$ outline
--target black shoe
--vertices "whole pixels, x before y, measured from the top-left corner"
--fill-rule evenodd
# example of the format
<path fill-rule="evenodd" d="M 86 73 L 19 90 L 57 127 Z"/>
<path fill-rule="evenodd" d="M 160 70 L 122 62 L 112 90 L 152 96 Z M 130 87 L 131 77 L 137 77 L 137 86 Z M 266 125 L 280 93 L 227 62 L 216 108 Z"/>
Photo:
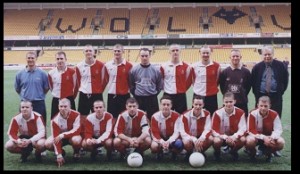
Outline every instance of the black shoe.
<path fill-rule="evenodd" d="M 256 163 L 255 162 L 257 161 L 255 156 L 250 156 L 250 162 Z"/>
<path fill-rule="evenodd" d="M 78 153 L 74 153 L 73 156 L 73 160 L 74 162 L 78 162 L 80 158 L 80 154 Z"/>
<path fill-rule="evenodd" d="M 268 163 L 272 163 L 272 154 L 270 155 L 268 155 L 266 159 L 267 164 Z"/>
<path fill-rule="evenodd" d="M 84 156 L 86 153 L 86 151 L 82 148 L 80 148 L 79 152 L 80 156 Z"/>
<path fill-rule="evenodd" d="M 126 160 L 127 158 L 126 152 L 124 153 L 120 153 L 120 160 Z"/>
<path fill-rule="evenodd" d="M 214 153 L 214 157 L 216 161 L 221 161 L 220 152 L 219 150 L 219 152 L 215 151 Z"/>
<path fill-rule="evenodd" d="M 90 157 L 93 161 L 96 160 L 96 155 L 97 157 L 98 151 L 96 150 L 92 150 L 94 151 L 91 151 Z"/>
<path fill-rule="evenodd" d="M 276 151 L 273 153 L 275 157 L 281 157 L 282 155 L 280 151 Z"/>
<path fill-rule="evenodd" d="M 189 158 L 191 154 L 192 153 L 187 152 L 184 159 L 186 162 L 189 162 Z"/>
<path fill-rule="evenodd" d="M 139 153 L 143 158 L 144 156 L 144 152 L 136 148 L 134 151 L 135 152 Z"/>
<path fill-rule="evenodd" d="M 107 152 L 106 153 L 106 159 L 107 161 L 111 161 L 112 157 L 112 153 L 110 152 L 111 153 Z"/>
<path fill-rule="evenodd" d="M 157 153 L 156 158 L 158 160 L 162 160 L 163 158 L 163 154 L 164 153 L 161 152 Z"/>
<path fill-rule="evenodd" d="M 22 148 L 21 151 L 21 155 L 20 162 L 23 163 L 27 162 L 27 159 L 28 157 L 31 153 L 33 149 L 31 144 L 29 145 L 25 148 Z"/>
<path fill-rule="evenodd" d="M 233 161 L 238 161 L 239 157 L 239 155 L 237 151 L 232 151 L 234 152 L 230 152 L 230 153 L 232 156 Z"/>
<path fill-rule="evenodd" d="M 205 159 L 207 159 L 207 154 L 206 156 L 205 152 L 201 152 Z"/>
<path fill-rule="evenodd" d="M 251 154 L 249 153 L 251 153 L 248 149 L 244 148 L 243 152 L 249 155 Z"/>
<path fill-rule="evenodd" d="M 26 157 L 22 155 L 21 154 L 20 163 L 26 163 L 28 161 L 27 158 L 29 156 Z"/>
<path fill-rule="evenodd" d="M 172 160 L 176 161 L 177 159 L 177 154 L 174 152 L 172 152 L 172 158 L 171 156 Z"/>
<path fill-rule="evenodd" d="M 42 162 L 42 156 L 40 152 L 35 152 L 35 156 L 36 162 Z"/>

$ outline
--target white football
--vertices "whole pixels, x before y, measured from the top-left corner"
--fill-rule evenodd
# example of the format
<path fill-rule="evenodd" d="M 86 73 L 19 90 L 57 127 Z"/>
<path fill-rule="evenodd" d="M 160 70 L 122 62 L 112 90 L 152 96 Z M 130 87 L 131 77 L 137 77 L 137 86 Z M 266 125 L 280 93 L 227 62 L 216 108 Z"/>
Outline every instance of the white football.
<path fill-rule="evenodd" d="M 189 158 L 189 162 L 192 167 L 201 167 L 203 166 L 205 162 L 205 158 L 202 153 L 197 152 L 193 152 L 190 156 Z"/>
<path fill-rule="evenodd" d="M 139 153 L 135 152 L 131 153 L 127 158 L 127 162 L 130 167 L 139 167 L 141 166 L 143 162 L 143 158 L 142 157 Z"/>

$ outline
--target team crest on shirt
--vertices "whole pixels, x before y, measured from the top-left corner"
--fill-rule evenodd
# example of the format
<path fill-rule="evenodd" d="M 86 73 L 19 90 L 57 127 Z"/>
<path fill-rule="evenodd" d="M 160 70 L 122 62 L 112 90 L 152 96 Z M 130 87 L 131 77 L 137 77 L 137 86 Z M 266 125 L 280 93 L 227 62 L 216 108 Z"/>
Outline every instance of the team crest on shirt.
<path fill-rule="evenodd" d="M 98 69 L 94 72 L 97 74 L 99 74 L 99 70 Z"/>
<path fill-rule="evenodd" d="M 126 71 L 125 67 L 124 69 L 123 67 L 123 73 L 127 72 Z"/>
<path fill-rule="evenodd" d="M 66 76 L 66 80 L 69 80 L 70 79 L 69 76 Z"/>
<path fill-rule="evenodd" d="M 243 83 L 243 78 L 241 78 L 240 81 L 240 83 Z"/>
<path fill-rule="evenodd" d="M 184 74 L 184 70 L 181 70 L 181 74 Z"/>
<path fill-rule="evenodd" d="M 228 77 L 227 76 L 226 81 L 230 81 L 230 77 Z"/>
<path fill-rule="evenodd" d="M 232 84 L 230 84 L 229 87 L 230 91 L 234 93 L 240 93 L 240 85 Z"/>

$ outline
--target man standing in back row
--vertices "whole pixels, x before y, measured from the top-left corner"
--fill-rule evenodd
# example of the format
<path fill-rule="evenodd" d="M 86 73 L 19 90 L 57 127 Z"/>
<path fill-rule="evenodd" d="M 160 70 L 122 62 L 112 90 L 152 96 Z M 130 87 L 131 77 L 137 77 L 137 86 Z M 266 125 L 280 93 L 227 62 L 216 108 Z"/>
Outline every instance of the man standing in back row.
<path fill-rule="evenodd" d="M 156 112 L 159 110 L 157 95 L 159 94 L 163 86 L 163 83 L 159 68 L 156 67 L 152 64 L 150 64 L 150 50 L 147 48 L 142 48 L 140 51 L 139 55 L 141 60 L 141 63 L 133 67 L 130 72 L 130 90 L 133 95 L 137 101 L 139 105 L 139 108 L 147 113 L 147 117 L 149 121 L 151 120 L 151 116 Z"/>
<path fill-rule="evenodd" d="M 243 110 L 244 110 L 246 118 L 247 118 L 248 114 L 248 93 L 250 92 L 251 86 L 251 74 L 249 70 L 247 68 L 243 67 L 242 63 L 240 61 L 242 57 L 241 54 L 240 50 L 236 49 L 232 49 L 230 54 L 230 58 L 231 62 L 230 66 L 223 70 L 220 75 L 220 88 L 223 95 L 227 92 L 231 92 L 234 93 L 236 101 L 235 106 Z"/>
<path fill-rule="evenodd" d="M 76 75 L 75 69 L 67 67 L 67 60 L 66 53 L 62 51 L 60 51 L 55 54 L 56 65 L 57 66 L 48 72 L 48 76 L 49 84 L 52 96 L 53 96 L 52 100 L 51 115 L 51 120 L 59 111 L 58 107 L 59 101 L 59 99 L 66 98 L 70 100 L 71 104 L 71 108 L 76 111 L 75 100 L 78 91 Z"/>
<path fill-rule="evenodd" d="M 112 114 L 115 120 L 117 119 L 119 114 L 126 109 L 126 101 L 129 97 L 130 99 L 129 86 L 129 74 L 131 67 L 132 69 L 132 64 L 124 59 L 122 56 L 124 52 L 124 47 L 120 44 L 116 44 L 113 48 L 114 58 L 110 61 L 105 64 L 105 83 L 107 83 L 108 91 L 107 111 Z"/>
<path fill-rule="evenodd" d="M 176 44 L 172 44 L 169 49 L 169 53 L 172 59 L 161 66 L 161 70 L 163 78 L 164 84 L 164 96 L 169 96 L 172 100 L 172 104 L 173 104 L 171 109 L 181 114 L 185 111 L 187 110 L 187 105 L 186 92 L 189 88 L 191 85 L 192 80 L 191 71 L 191 66 L 181 60 L 180 57 L 181 50 L 180 45 Z"/>
<path fill-rule="evenodd" d="M 200 50 L 201 59 L 203 59 L 201 61 L 197 62 L 192 65 L 193 69 L 192 77 L 193 81 L 193 88 L 194 96 L 199 96 L 203 98 L 204 98 L 204 102 L 205 104 L 204 108 L 206 109 L 212 114 L 218 109 L 217 94 L 219 90 L 218 87 L 219 79 L 219 75 L 221 71 L 221 67 L 220 67 L 219 63 L 215 62 L 210 59 L 211 51 L 211 49 L 207 46 L 203 46 Z"/>
<path fill-rule="evenodd" d="M 280 119 L 282 112 L 282 97 L 288 85 L 289 76 L 288 71 L 284 64 L 280 61 L 273 59 L 274 51 L 273 47 L 267 46 L 262 48 L 262 56 L 263 60 L 254 66 L 252 70 L 252 86 L 256 101 L 257 106 L 258 100 L 261 96 L 269 96 L 271 100 L 271 109 L 275 110 L 279 115 Z"/>
<path fill-rule="evenodd" d="M 27 63 L 26 67 L 18 72 L 15 79 L 15 89 L 18 94 L 19 94 L 21 101 L 29 101 L 32 103 L 33 111 L 35 111 L 42 115 L 45 123 L 45 125 L 47 121 L 46 118 L 46 107 L 45 100 L 46 94 L 49 90 L 49 86 L 47 74 L 45 71 L 40 68 L 36 66 L 37 57 L 37 53 L 34 51 L 29 51 L 26 55 L 26 59 Z"/>

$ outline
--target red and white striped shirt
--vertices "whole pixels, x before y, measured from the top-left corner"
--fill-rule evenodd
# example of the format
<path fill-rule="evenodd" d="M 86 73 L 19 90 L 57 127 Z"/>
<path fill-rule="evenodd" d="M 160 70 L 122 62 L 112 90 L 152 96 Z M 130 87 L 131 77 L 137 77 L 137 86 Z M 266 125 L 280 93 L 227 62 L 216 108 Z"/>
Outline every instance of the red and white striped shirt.
<path fill-rule="evenodd" d="M 212 120 L 212 132 L 213 136 L 217 137 L 221 135 L 225 135 L 229 136 L 233 135 L 236 139 L 241 137 L 242 136 L 246 133 L 246 121 L 244 112 L 242 109 L 235 107 L 234 106 L 233 114 L 232 112 L 229 116 L 226 112 L 223 106 L 222 108 L 217 110 L 214 114 Z"/>
<path fill-rule="evenodd" d="M 203 96 L 209 96 L 216 95 L 218 92 L 219 91 L 218 86 L 218 82 L 219 74 L 221 69 L 220 65 L 216 62 L 212 61 L 207 65 L 205 65 L 201 62 L 197 62 L 192 65 L 193 69 L 192 72 L 193 86 L 193 90 L 195 94 Z"/>
<path fill-rule="evenodd" d="M 281 121 L 279 117 L 277 112 L 273 110 L 269 109 L 267 116 L 263 117 L 261 115 L 259 112 L 259 108 L 255 110 L 251 111 L 248 117 L 248 133 L 256 135 L 257 134 L 262 134 L 261 139 L 263 139 L 263 135 L 270 136 L 274 139 L 278 139 L 281 136 L 282 132 L 282 126 Z"/>
<path fill-rule="evenodd" d="M 184 93 L 188 90 L 191 85 L 192 81 L 191 66 L 190 66 L 184 62 L 182 62 L 182 61 L 174 65 L 171 61 L 169 61 L 161 66 L 161 71 L 164 83 L 164 92 L 168 93 L 169 94 L 177 94 Z"/>
<path fill-rule="evenodd" d="M 104 111 L 103 116 L 100 120 L 96 117 L 96 113 L 93 113 L 87 116 L 85 123 L 85 139 L 87 139 L 95 137 L 98 139 L 99 143 L 106 141 L 108 138 L 112 138 L 113 125 L 112 124 L 113 116 L 109 113 Z"/>
<path fill-rule="evenodd" d="M 181 128 L 180 132 L 181 136 L 183 139 L 187 138 L 193 140 L 194 143 L 197 139 L 198 138 L 203 141 L 204 140 L 210 136 L 211 132 L 211 121 L 210 114 L 207 110 L 203 109 L 202 108 L 201 113 L 199 117 L 197 117 L 193 115 L 193 109 L 191 109 L 183 113 L 182 119 L 182 123 L 183 125 Z"/>
<path fill-rule="evenodd" d="M 20 138 L 17 136 L 22 135 L 26 135 L 32 137 L 29 139 L 33 142 L 35 142 L 41 139 L 41 138 L 45 138 L 46 132 L 46 130 L 44 122 L 40 114 L 36 112 L 32 112 L 30 117 L 27 121 L 23 118 L 22 113 L 20 113 L 12 118 L 11 122 L 8 129 L 8 135 L 10 140 L 17 140 Z"/>
<path fill-rule="evenodd" d="M 147 120 L 146 113 L 143 111 L 138 109 L 138 110 L 137 114 L 133 117 L 130 117 L 128 112 L 127 110 L 123 112 L 119 115 L 114 128 L 114 133 L 116 137 L 120 134 L 123 134 L 130 137 L 138 137 L 143 133 L 149 134 L 149 125 Z"/>
<path fill-rule="evenodd" d="M 76 78 L 76 73 L 74 69 L 66 67 L 64 71 L 58 71 L 58 69 L 56 68 L 54 68 L 48 72 L 48 77 L 51 93 L 54 96 L 52 97 L 61 98 L 59 99 L 64 98 L 71 96 L 76 97 L 78 90 Z"/>
<path fill-rule="evenodd" d="M 106 85 L 103 80 L 104 80 L 104 64 L 101 62 L 97 60 L 95 60 L 94 64 L 90 65 L 85 62 L 85 60 L 83 60 L 83 61 L 77 64 L 76 67 L 77 82 L 79 87 L 79 91 L 83 92 L 85 94 L 96 94 L 103 93 L 104 90 Z"/>
<path fill-rule="evenodd" d="M 80 135 L 81 130 L 80 123 L 80 113 L 74 110 L 71 110 L 67 118 L 68 119 L 64 119 L 59 112 L 51 121 L 51 130 L 53 138 L 54 138 L 61 134 L 63 135 L 63 138 L 68 139 L 74 137 L 72 136 Z M 60 142 L 56 144 L 54 142 L 54 146 L 56 155 L 58 154 L 62 154 L 62 143 L 60 140 Z"/>
<path fill-rule="evenodd" d="M 108 81 L 108 94 L 114 94 L 121 95 L 125 95 L 129 93 L 129 74 L 131 67 L 132 69 L 132 64 L 127 61 L 124 59 L 121 63 L 117 65 L 113 60 L 110 61 L 105 64 L 105 79 L 107 83 Z"/>
<path fill-rule="evenodd" d="M 153 140 L 156 141 L 161 142 L 161 140 L 165 140 L 169 142 L 170 143 L 174 141 L 180 137 L 180 131 L 181 119 L 179 113 L 175 112 L 176 111 L 171 111 L 171 114 L 167 118 L 163 116 L 162 111 L 157 111 L 151 118 L 151 132 Z"/>

